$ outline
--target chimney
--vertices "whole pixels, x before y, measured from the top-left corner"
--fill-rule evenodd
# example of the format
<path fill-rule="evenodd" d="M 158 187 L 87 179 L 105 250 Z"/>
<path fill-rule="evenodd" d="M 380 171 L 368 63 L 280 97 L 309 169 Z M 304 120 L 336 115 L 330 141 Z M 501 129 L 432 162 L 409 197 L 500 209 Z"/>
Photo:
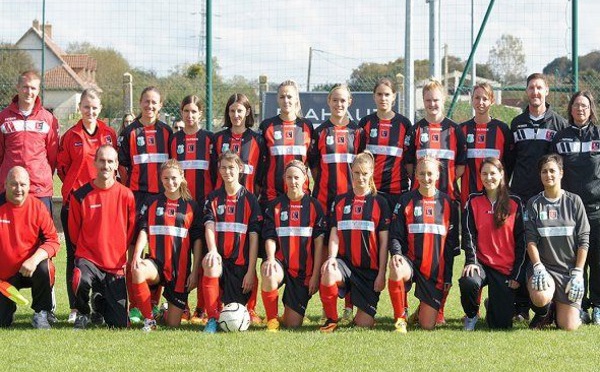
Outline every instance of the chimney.
<path fill-rule="evenodd" d="M 47 23 L 44 26 L 45 33 L 45 37 L 52 39 L 52 25 Z"/>
<path fill-rule="evenodd" d="M 36 30 L 40 31 L 40 24 L 39 20 L 35 19 L 34 18 L 32 25 L 32 27 Z"/>

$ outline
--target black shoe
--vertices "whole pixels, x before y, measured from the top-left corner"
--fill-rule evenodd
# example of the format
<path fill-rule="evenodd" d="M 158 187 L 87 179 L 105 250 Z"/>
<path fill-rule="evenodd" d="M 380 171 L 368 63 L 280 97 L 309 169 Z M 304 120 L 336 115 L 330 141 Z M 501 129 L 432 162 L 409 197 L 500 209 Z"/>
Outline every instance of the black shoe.
<path fill-rule="evenodd" d="M 88 316 L 83 314 L 78 314 L 74 324 L 74 329 L 78 330 L 82 330 L 86 329 L 87 326 L 90 321 Z"/>
<path fill-rule="evenodd" d="M 548 312 L 544 315 L 540 315 L 536 313 L 530 323 L 529 326 L 530 329 L 536 329 L 540 330 L 550 325 L 554 322 L 554 308 L 553 303 L 549 308 Z"/>
<path fill-rule="evenodd" d="M 90 317 L 90 322 L 96 326 L 100 326 L 104 324 L 103 310 L 104 308 L 104 299 L 101 293 L 92 293 L 91 306 L 92 311 Z"/>
<path fill-rule="evenodd" d="M 581 309 L 580 310 L 580 317 L 582 324 L 590 324 L 592 320 L 590 315 L 587 310 Z"/>

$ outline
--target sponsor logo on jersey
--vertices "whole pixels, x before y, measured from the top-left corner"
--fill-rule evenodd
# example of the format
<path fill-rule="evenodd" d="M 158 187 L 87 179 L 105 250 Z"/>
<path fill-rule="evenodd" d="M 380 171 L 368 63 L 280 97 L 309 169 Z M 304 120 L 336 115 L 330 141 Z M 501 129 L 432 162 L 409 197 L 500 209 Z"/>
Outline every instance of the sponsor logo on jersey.
<path fill-rule="evenodd" d="M 280 220 L 283 221 L 287 221 L 288 219 L 288 212 L 286 211 L 282 211 L 280 215 Z"/>
<path fill-rule="evenodd" d="M 467 143 L 474 143 L 474 135 L 471 133 L 468 134 L 466 139 Z"/>
<path fill-rule="evenodd" d="M 418 206 L 414 208 L 413 215 L 416 217 L 418 217 L 422 215 L 422 207 Z M 401 205 L 397 205 L 397 210 L 400 206 Z"/>
<path fill-rule="evenodd" d="M 74 147 L 82 147 L 83 145 L 83 143 L 81 142 L 74 142 Z"/>
<path fill-rule="evenodd" d="M 143 136 L 139 136 L 138 138 L 137 136 L 137 145 L 140 146 L 144 146 L 145 144 L 145 138 Z"/>
<path fill-rule="evenodd" d="M 9 220 L 4 219 L 0 219 L 0 223 L 9 224 L 12 222 Z"/>
<path fill-rule="evenodd" d="M 90 204 L 90 209 L 96 209 L 101 207 L 101 204 Z"/>
<path fill-rule="evenodd" d="M 423 143 L 427 143 L 429 140 L 429 134 L 427 133 L 421 133 L 420 138 L 420 142 Z"/>
<path fill-rule="evenodd" d="M 112 146 L 112 138 L 109 136 L 105 136 L 105 140 L 107 144 L 111 144 Z"/>
<path fill-rule="evenodd" d="M 164 214 L 164 207 L 157 207 L 156 211 L 156 215 L 159 216 L 163 216 Z"/>
<path fill-rule="evenodd" d="M 177 147 L 177 154 L 181 154 L 180 155 L 184 153 L 184 146 L 183 144 L 179 144 Z"/>
<path fill-rule="evenodd" d="M 374 128 L 370 130 L 370 137 L 374 138 L 377 137 L 378 133 L 377 129 L 375 128 Z"/>
<path fill-rule="evenodd" d="M 282 139 L 282 135 L 281 131 L 275 131 L 273 134 L 275 140 L 278 140 Z"/>

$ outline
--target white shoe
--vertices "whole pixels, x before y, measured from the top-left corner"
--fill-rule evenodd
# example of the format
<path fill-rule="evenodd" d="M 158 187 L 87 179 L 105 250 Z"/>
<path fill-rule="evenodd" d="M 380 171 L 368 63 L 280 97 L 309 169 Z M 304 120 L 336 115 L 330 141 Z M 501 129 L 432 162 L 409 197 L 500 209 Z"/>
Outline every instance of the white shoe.
<path fill-rule="evenodd" d="M 480 316 L 476 315 L 475 316 L 471 318 L 467 317 L 464 318 L 464 330 L 467 331 L 474 331 L 475 329 L 476 324 L 479 319 L 479 317 Z"/>
<path fill-rule="evenodd" d="M 77 310 L 71 310 L 71 311 L 68 317 L 67 322 L 71 324 L 74 324 L 76 320 L 78 314 Z"/>
<path fill-rule="evenodd" d="M 155 320 L 153 319 L 145 319 L 144 321 L 144 325 L 142 329 L 145 332 L 150 332 L 156 330 L 157 326 L 157 324 Z"/>

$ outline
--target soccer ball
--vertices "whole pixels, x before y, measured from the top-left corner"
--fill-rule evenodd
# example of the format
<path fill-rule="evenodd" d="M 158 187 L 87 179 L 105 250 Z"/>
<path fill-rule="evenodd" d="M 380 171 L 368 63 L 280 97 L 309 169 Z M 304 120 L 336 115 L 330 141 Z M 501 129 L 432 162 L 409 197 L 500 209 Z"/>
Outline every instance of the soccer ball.
<path fill-rule="evenodd" d="M 247 309 L 243 304 L 237 303 L 229 303 L 223 307 L 219 317 L 218 323 L 221 329 L 226 332 L 232 332 L 245 331 L 249 328 L 250 322 L 250 317 L 249 313 Z"/>

